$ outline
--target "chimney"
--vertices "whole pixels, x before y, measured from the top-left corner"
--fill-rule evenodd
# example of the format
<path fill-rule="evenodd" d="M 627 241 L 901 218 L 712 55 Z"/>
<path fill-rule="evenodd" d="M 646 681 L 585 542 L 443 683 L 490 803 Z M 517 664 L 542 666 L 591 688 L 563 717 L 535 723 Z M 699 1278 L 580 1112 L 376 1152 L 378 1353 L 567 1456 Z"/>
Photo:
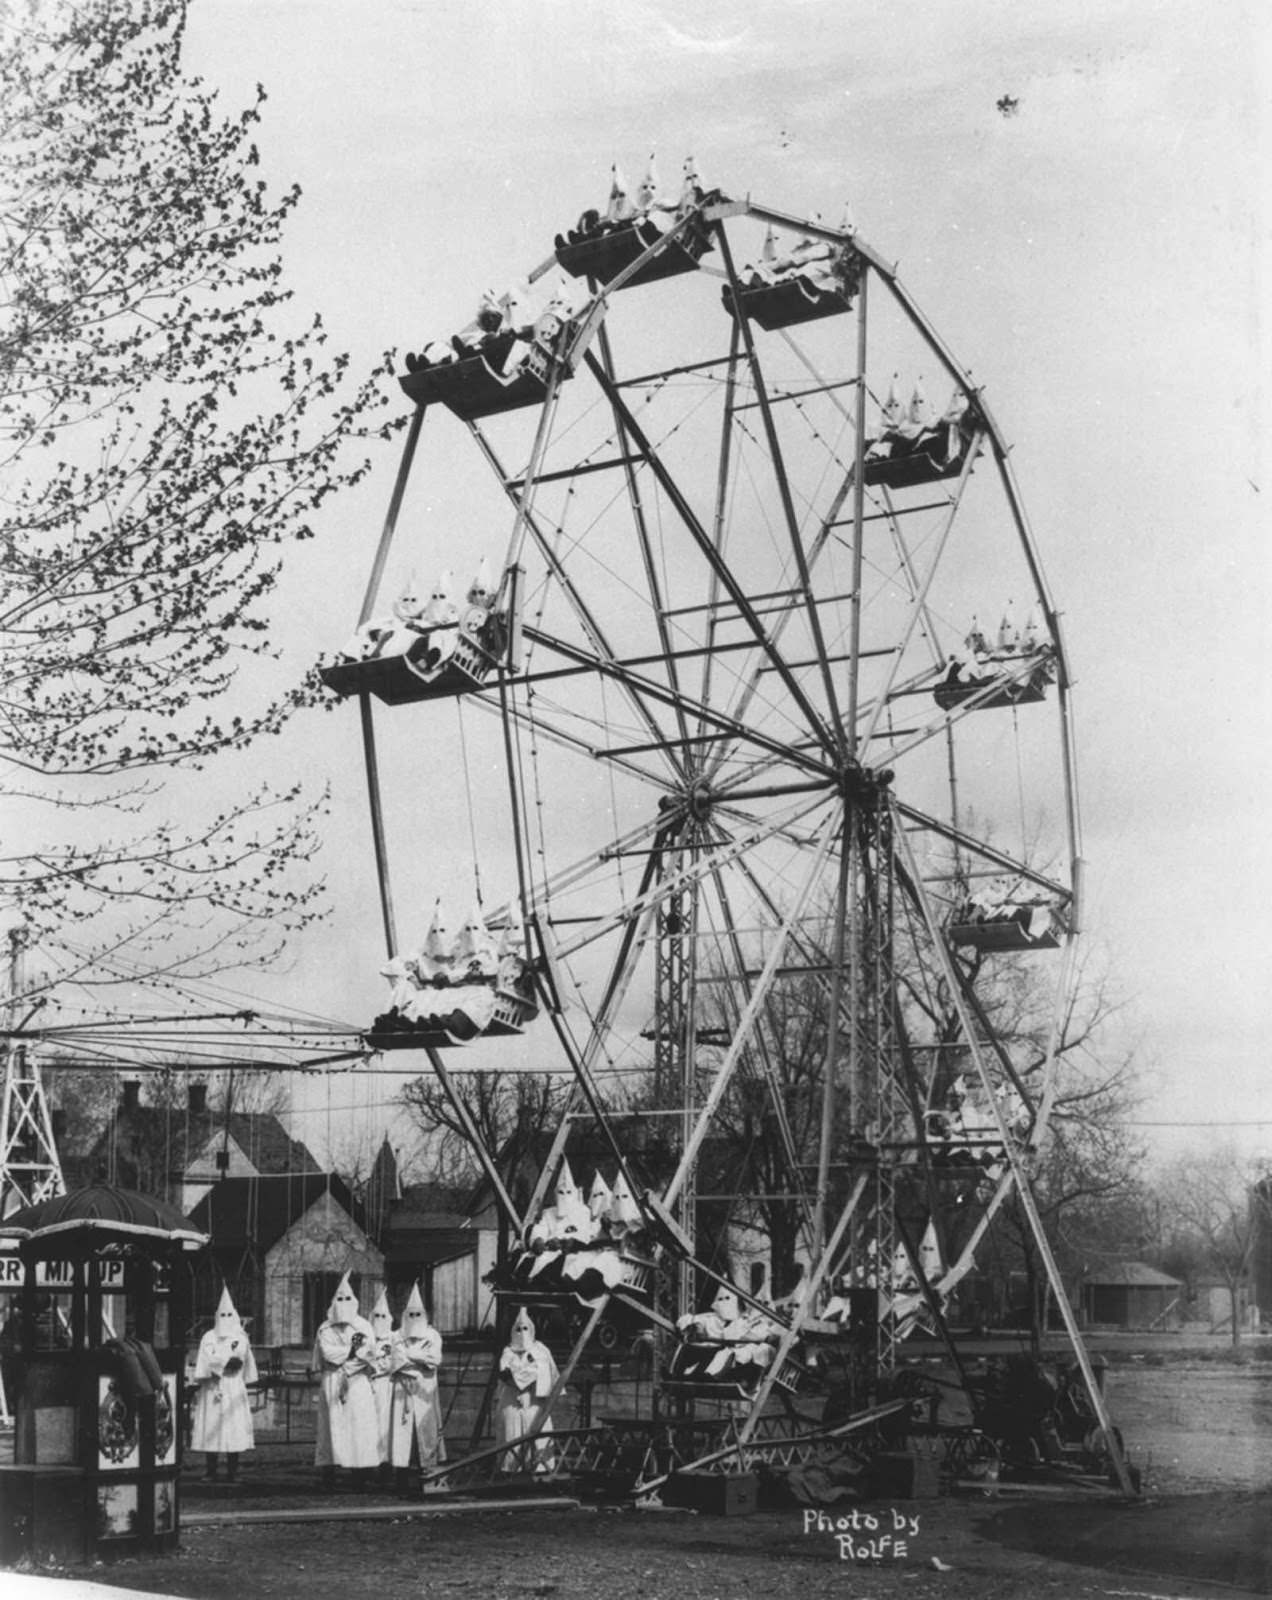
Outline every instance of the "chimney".
<path fill-rule="evenodd" d="M 121 1109 L 126 1110 L 138 1109 L 139 1105 L 139 1098 L 141 1085 L 140 1080 L 125 1080 L 122 1085 L 123 1095 Z"/>
<path fill-rule="evenodd" d="M 188 1083 L 188 1110 L 190 1114 L 200 1114 L 207 1111 L 207 1085 L 203 1083 L 193 1083 Z"/>

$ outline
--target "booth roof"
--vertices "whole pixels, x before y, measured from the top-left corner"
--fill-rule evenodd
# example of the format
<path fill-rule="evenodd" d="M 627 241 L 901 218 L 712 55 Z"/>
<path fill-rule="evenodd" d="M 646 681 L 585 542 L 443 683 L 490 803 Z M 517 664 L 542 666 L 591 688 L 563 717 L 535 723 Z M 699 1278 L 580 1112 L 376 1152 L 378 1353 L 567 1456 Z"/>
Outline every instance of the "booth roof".
<path fill-rule="evenodd" d="M 86 1243 L 127 1242 L 148 1239 L 179 1245 L 184 1250 L 197 1250 L 208 1244 L 208 1237 L 173 1204 L 107 1183 L 95 1183 L 20 1209 L 0 1224 L 0 1238 L 11 1238 L 30 1243 L 56 1242 L 60 1248 L 77 1240 Z"/>

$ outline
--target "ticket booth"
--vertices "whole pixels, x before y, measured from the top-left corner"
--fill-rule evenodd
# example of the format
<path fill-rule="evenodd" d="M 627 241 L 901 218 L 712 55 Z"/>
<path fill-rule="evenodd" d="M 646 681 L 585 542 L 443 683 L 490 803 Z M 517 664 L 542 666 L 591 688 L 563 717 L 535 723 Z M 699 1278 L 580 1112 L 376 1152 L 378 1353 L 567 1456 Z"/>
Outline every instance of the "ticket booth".
<path fill-rule="evenodd" d="M 175 1206 L 112 1185 L 98 1184 L 21 1209 L 0 1226 L 0 1270 L 15 1281 L 18 1327 L 9 1362 L 15 1427 L 13 1464 L 0 1466 L 0 1560 L 86 1562 L 176 1548 L 180 1526 L 178 1481 L 182 1452 L 182 1376 L 192 1281 L 187 1256 L 209 1242 Z"/>

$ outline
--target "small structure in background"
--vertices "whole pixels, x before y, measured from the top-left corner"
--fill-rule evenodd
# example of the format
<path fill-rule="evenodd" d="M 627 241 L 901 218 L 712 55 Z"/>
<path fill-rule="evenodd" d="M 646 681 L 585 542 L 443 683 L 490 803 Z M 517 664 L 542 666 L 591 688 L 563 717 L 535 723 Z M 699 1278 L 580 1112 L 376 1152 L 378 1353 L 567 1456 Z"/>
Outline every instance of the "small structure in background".
<path fill-rule="evenodd" d="M 1130 1262 L 1088 1274 L 1081 1284 L 1081 1304 L 1086 1323 L 1127 1329 L 1164 1330 L 1177 1328 L 1182 1320 L 1184 1286 L 1181 1281 L 1141 1262 Z"/>

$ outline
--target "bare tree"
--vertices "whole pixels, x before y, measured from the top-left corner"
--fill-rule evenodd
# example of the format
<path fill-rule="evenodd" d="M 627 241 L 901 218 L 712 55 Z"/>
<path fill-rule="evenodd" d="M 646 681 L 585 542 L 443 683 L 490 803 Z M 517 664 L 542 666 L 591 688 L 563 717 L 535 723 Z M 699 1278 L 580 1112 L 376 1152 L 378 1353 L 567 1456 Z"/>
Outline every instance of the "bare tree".
<path fill-rule="evenodd" d="M 1256 1240 L 1272 1220 L 1272 1193 L 1268 1163 L 1243 1156 L 1232 1142 L 1186 1150 L 1166 1164 L 1158 1175 L 1156 1186 L 1162 1210 L 1163 1223 L 1172 1238 L 1172 1249 L 1186 1253 L 1221 1278 L 1230 1297 L 1232 1346 L 1237 1349 L 1241 1341 L 1240 1292 L 1251 1271 Z"/>
<path fill-rule="evenodd" d="M 562 1079 L 546 1073 L 480 1072 L 451 1079 L 483 1149 L 489 1153 L 515 1204 L 524 1209 L 538 1173 L 532 1163 L 545 1137 L 555 1131 L 564 1108 L 568 1088 Z M 468 1126 L 435 1076 L 412 1079 L 402 1090 L 401 1100 L 423 1137 L 429 1164 L 438 1182 L 453 1185 L 476 1182 L 482 1171 Z"/>
<path fill-rule="evenodd" d="M 260 788 L 206 815 L 156 822 L 168 773 L 274 733 L 317 696 L 314 683 L 281 681 L 271 667 L 270 611 L 284 547 L 311 538 L 320 508 L 369 469 L 364 443 L 397 425 L 367 420 L 387 400 L 376 380 L 350 386 L 345 356 L 328 352 L 320 318 L 295 315 L 276 248 L 300 191 L 268 194 L 253 137 L 265 92 L 238 115 L 223 115 L 205 84 L 184 74 L 180 58 L 189 0 L 17 0 L 0 21 L 0 455 L 8 484 L 0 512 L 0 751 L 4 796 L 26 844 L 0 857 L 0 898 L 41 931 L 73 925 L 79 948 L 173 970 L 197 947 L 224 965 L 254 943 L 274 946 L 317 912 L 316 886 L 293 881 L 287 869 L 311 856 L 321 804 L 294 787 Z M 240 691 L 244 663 L 258 663 L 253 704 Z"/>

